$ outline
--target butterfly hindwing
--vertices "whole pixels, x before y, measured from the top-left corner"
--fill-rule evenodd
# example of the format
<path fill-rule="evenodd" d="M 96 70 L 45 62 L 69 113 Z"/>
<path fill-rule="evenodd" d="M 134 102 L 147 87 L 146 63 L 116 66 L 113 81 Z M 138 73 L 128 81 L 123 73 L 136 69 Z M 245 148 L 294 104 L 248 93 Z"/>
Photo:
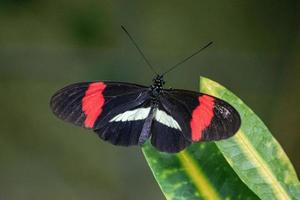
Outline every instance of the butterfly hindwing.
<path fill-rule="evenodd" d="M 152 125 L 152 132 L 151 141 L 152 145 L 160 151 L 172 153 L 174 153 L 178 152 L 182 150 L 190 144 L 190 141 L 182 134 L 182 130 L 180 126 L 169 112 L 166 110 L 164 108 L 161 104 L 159 104 L 157 109 L 156 110 L 154 119 Z"/>
<path fill-rule="evenodd" d="M 222 100 L 212 96 L 206 94 L 183 90 L 164 90 L 160 98 L 160 100 L 165 109 L 171 114 L 181 127 L 183 135 L 191 142 L 206 141 L 218 140 L 227 138 L 235 134 L 239 128 L 241 122 L 240 117 L 237 111 L 230 105 L 226 102 Z"/>
<path fill-rule="evenodd" d="M 118 114 L 113 113 L 112 116 L 114 117 L 108 117 L 109 121 L 104 120 L 102 126 L 95 127 L 94 131 L 104 140 L 116 145 L 126 146 L 139 144 L 139 140 L 146 120 L 150 113 L 151 108 L 149 105 L 149 101 L 145 101 L 143 104 L 138 106 L 129 108 L 129 107 L 118 110 Z"/>

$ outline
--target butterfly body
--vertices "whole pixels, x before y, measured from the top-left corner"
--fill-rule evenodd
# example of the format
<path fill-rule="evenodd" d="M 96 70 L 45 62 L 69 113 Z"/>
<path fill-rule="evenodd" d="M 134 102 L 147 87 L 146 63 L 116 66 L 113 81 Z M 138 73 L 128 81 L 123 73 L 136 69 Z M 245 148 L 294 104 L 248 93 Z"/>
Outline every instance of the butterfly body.
<path fill-rule="evenodd" d="M 224 101 L 206 94 L 186 90 L 172 89 L 163 89 L 165 82 L 162 75 L 157 75 L 153 80 L 152 86 L 148 87 L 136 84 L 118 82 L 104 81 L 87 82 L 72 84 L 56 92 L 51 99 L 50 105 L 54 114 L 61 119 L 82 127 L 90 129 L 97 133 L 100 138 L 113 144 L 123 146 L 138 145 L 142 145 L 149 139 L 154 147 L 160 151 L 172 153 L 179 152 L 192 143 L 202 141 L 208 141 L 224 139 L 230 137 L 236 133 L 240 126 L 240 117 L 237 111 L 230 105 Z"/>

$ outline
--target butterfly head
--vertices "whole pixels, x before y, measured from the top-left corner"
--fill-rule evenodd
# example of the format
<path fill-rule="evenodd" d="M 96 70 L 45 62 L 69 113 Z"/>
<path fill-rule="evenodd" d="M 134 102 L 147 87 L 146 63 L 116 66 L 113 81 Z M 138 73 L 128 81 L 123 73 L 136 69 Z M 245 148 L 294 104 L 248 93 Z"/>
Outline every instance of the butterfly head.
<path fill-rule="evenodd" d="M 164 79 L 163 81 L 163 76 L 161 75 L 157 75 L 154 79 L 153 77 L 153 82 L 151 86 L 152 96 L 153 97 L 155 98 L 158 97 L 158 96 L 163 88 L 163 86 L 165 83 Z"/>
<path fill-rule="evenodd" d="M 163 80 L 163 75 L 156 75 L 156 76 L 153 80 L 153 86 L 157 88 L 161 88 L 162 90 L 162 88 L 165 83 L 164 78 Z"/>

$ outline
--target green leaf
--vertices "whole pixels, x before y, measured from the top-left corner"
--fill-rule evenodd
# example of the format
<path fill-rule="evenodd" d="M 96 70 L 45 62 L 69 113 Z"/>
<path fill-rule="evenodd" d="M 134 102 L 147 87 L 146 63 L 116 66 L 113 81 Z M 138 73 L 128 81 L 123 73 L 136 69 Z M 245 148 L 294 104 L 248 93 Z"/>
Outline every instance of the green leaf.
<path fill-rule="evenodd" d="M 295 171 L 289 159 L 279 144 L 261 120 L 256 116 L 254 112 L 237 97 L 227 89 L 215 82 L 206 78 L 201 78 L 200 81 L 201 92 L 207 93 L 220 98 L 228 102 L 236 108 L 241 115 L 242 125 L 237 134 L 233 137 L 227 140 L 216 142 L 217 146 L 225 157 L 228 162 L 241 179 L 250 188 L 262 199 L 300 199 L 300 185 Z"/>
<path fill-rule="evenodd" d="M 213 200 L 226 199 L 245 200 L 249 199 L 254 200 L 258 198 L 238 177 L 226 161 L 218 149 L 214 142 L 202 143 L 197 143 L 193 144 L 185 150 L 176 154 L 171 154 L 159 152 L 148 142 L 143 146 L 143 151 L 147 161 L 153 173 L 165 196 L 169 200 L 183 200 L 204 199 Z"/>
<path fill-rule="evenodd" d="M 255 199 L 259 197 L 265 199 L 294 199 L 299 198 L 299 183 L 294 170 L 287 157 L 279 145 L 254 113 L 236 97 L 230 92 L 218 84 L 206 78 L 201 78 L 201 85 L 202 91 L 219 97 L 227 101 L 237 108 L 241 115 L 242 119 L 242 126 L 240 131 L 231 139 L 218 142 L 195 143 L 185 150 L 177 154 L 169 154 L 156 151 L 149 143 L 146 143 L 143 148 L 144 155 L 155 177 L 167 199 Z M 252 138 L 253 135 L 259 135 L 258 138 Z"/>

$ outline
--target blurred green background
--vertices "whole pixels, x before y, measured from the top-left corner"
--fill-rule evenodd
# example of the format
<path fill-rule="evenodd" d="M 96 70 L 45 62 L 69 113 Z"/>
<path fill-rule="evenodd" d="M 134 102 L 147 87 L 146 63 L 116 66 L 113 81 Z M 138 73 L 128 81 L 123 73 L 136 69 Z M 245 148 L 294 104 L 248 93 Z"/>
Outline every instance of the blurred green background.
<path fill-rule="evenodd" d="M 162 71 L 213 39 L 214 45 L 176 70 L 166 76 L 167 87 L 198 90 L 199 75 L 208 77 L 226 86 L 245 101 L 263 120 L 286 151 L 299 174 L 300 170 L 299 144 L 300 140 L 300 89 L 300 4 L 297 0 L 263 1 L 239 1 L 235 0 L 223 1 L 174 0 L 170 1 L 136 1 L 97 0 L 75 1 L 0 0 L 0 88 L 1 92 L 0 109 L 0 199 L 141 199 L 164 199 L 143 157 L 139 147 L 128 148 L 116 147 L 102 141 L 93 133 L 65 123 L 54 117 L 49 108 L 49 99 L 54 92 L 67 84 L 87 80 L 113 80 L 133 82 L 150 85 L 153 75 L 119 26 L 125 25 L 138 42 L 158 71 Z"/>

